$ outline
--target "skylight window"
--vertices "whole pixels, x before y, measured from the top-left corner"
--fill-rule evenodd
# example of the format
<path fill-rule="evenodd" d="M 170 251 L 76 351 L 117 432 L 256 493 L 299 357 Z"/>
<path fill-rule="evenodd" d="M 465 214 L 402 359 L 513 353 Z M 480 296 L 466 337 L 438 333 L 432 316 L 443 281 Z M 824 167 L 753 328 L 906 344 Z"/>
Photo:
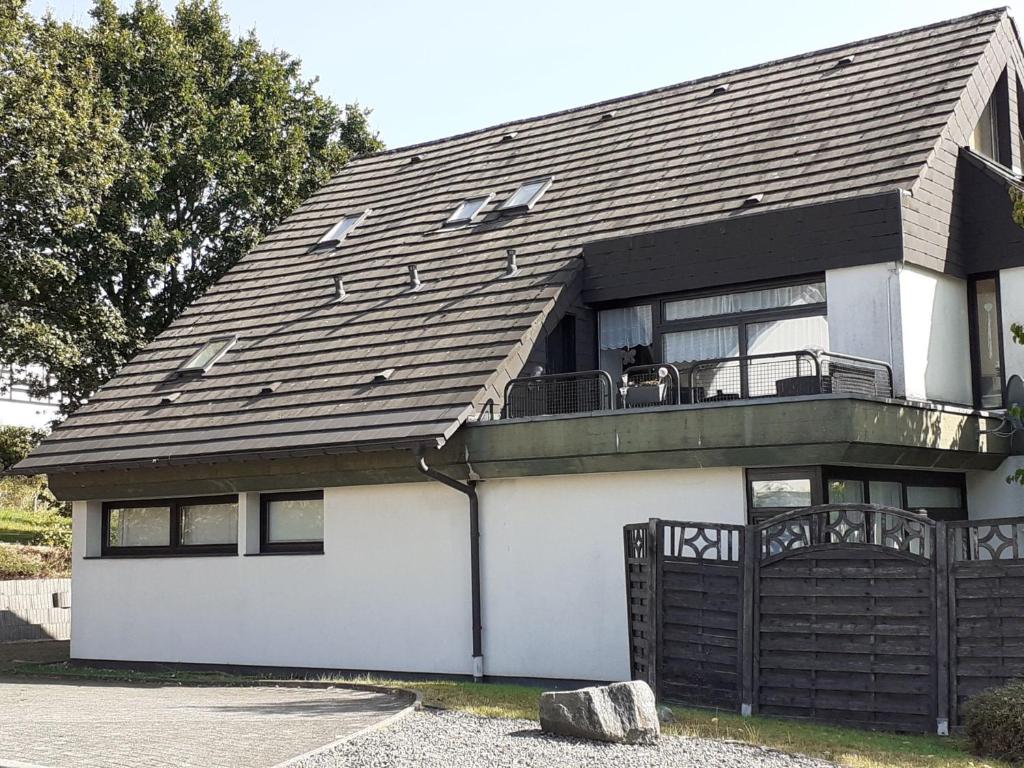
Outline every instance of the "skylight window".
<path fill-rule="evenodd" d="M 448 225 L 468 223 L 472 221 L 482 209 L 492 199 L 493 195 L 489 195 L 478 197 L 470 198 L 462 202 L 445 222 Z"/>
<path fill-rule="evenodd" d="M 211 339 L 183 365 L 178 370 L 178 374 L 202 374 L 209 370 L 234 344 L 237 340 L 237 336 L 225 336 Z"/>
<path fill-rule="evenodd" d="M 501 211 L 524 210 L 530 210 L 540 198 L 552 182 L 552 177 L 547 177 L 523 182 L 518 188 L 501 206 Z"/>
<path fill-rule="evenodd" d="M 318 245 L 331 245 L 336 246 L 342 242 L 368 214 L 369 210 L 356 214 L 346 215 L 338 222 L 319 240 Z"/>

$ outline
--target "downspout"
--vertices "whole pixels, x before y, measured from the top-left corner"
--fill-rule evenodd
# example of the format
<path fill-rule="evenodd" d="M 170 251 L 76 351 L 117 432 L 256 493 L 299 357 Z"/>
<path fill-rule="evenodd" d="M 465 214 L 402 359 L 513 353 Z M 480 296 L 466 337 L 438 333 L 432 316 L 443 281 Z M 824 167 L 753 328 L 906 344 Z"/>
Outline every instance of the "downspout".
<path fill-rule="evenodd" d="M 479 533 L 479 500 L 474 479 L 463 483 L 428 466 L 421 451 L 418 456 L 417 467 L 421 473 L 467 496 L 469 501 L 470 544 L 471 592 L 473 676 L 475 682 L 482 682 L 484 675 L 484 662 L 482 648 L 481 595 Z"/>

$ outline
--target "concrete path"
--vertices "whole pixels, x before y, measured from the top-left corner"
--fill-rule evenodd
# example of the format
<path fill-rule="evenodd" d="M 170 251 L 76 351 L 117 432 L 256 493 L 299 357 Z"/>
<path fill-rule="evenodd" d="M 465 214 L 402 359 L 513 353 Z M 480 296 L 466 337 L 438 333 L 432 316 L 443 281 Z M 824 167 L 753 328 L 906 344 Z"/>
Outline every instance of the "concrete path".
<path fill-rule="evenodd" d="M 387 721 L 410 706 L 411 701 L 399 695 L 326 687 L 197 687 L 54 680 L 17 676 L 0 678 L 0 767 L 91 768 L 135 768 L 161 766 L 180 768 L 272 768 Z"/>

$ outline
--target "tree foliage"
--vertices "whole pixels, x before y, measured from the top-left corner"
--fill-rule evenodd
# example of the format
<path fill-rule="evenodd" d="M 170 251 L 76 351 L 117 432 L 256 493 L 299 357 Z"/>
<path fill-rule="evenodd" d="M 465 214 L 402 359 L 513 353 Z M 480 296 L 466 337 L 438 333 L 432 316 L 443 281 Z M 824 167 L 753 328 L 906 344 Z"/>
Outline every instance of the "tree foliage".
<path fill-rule="evenodd" d="M 83 27 L 28 15 L 25 0 L 0 0 L 0 224 L 5 238 L 0 283 L 0 359 L 22 365 L 39 364 L 50 372 L 53 383 L 33 382 L 38 392 L 61 391 L 72 410 L 226 271 L 272 227 L 354 156 L 380 150 L 381 144 L 368 128 L 365 111 L 354 105 L 343 108 L 316 93 L 314 82 L 302 78 L 299 61 L 283 52 L 265 50 L 253 33 L 235 39 L 216 0 L 184 0 L 169 17 L 155 0 L 137 0 L 129 10 L 119 11 L 114 0 L 96 0 L 90 25 Z"/>

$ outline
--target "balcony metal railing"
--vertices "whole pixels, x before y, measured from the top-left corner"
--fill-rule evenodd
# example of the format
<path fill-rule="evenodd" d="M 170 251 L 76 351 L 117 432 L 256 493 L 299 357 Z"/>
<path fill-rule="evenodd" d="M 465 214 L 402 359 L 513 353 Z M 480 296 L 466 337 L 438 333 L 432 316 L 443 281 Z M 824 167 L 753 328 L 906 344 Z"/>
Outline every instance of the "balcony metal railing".
<path fill-rule="evenodd" d="M 771 397 L 786 397 L 833 393 L 893 397 L 893 380 L 891 366 L 881 361 L 824 351 L 803 350 L 790 352 L 754 355 L 705 361 L 695 364 L 689 371 L 690 403 L 729 400 L 744 400 Z"/>
<path fill-rule="evenodd" d="M 617 388 L 608 372 L 598 370 L 512 379 L 506 387 L 501 419 L 659 406 L 827 394 L 844 394 L 886 397 L 894 396 L 892 369 L 886 362 L 832 352 L 800 350 L 701 361 L 682 371 L 675 365 L 665 363 L 633 367 L 625 371 Z"/>
<path fill-rule="evenodd" d="M 613 409 L 615 405 L 615 391 L 611 376 L 604 370 L 587 371 L 512 379 L 505 388 L 502 418 L 520 418 L 532 416 L 580 413 Z"/>

